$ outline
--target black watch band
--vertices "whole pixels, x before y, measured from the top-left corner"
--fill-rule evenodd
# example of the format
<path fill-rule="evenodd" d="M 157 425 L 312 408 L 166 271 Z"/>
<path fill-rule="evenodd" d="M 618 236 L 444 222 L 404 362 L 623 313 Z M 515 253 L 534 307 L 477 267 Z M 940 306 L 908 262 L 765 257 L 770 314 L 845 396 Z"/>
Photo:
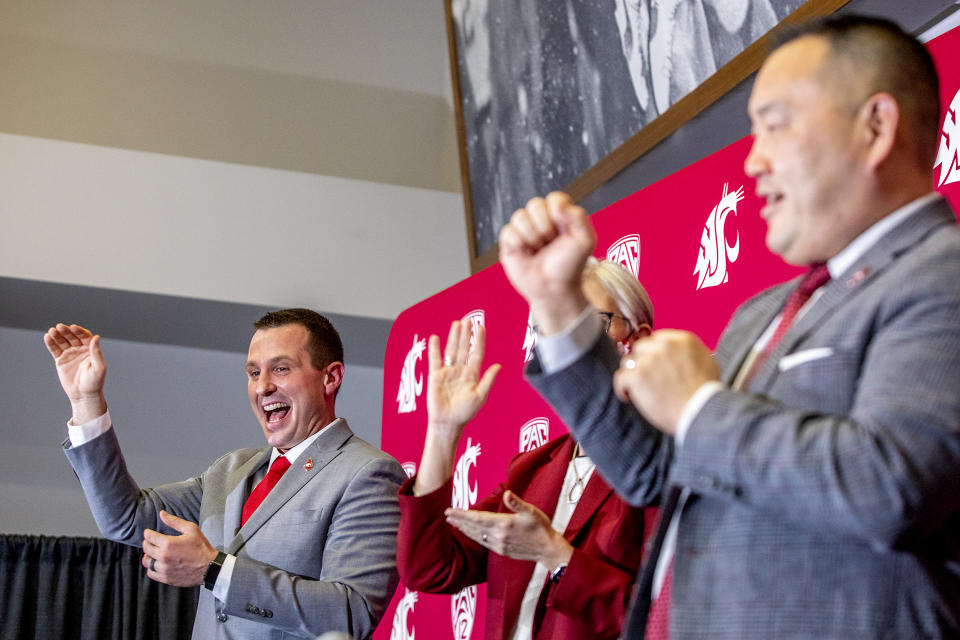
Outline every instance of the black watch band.
<path fill-rule="evenodd" d="M 204 575 L 203 582 L 205 588 L 212 591 L 214 587 L 227 554 L 219 550 L 214 560 L 210 562 Z"/>

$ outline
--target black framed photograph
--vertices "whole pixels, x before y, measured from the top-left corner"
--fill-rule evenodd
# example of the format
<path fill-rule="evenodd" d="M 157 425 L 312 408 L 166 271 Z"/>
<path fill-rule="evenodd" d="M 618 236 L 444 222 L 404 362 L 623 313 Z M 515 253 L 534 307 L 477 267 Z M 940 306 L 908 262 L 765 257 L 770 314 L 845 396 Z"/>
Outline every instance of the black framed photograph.
<path fill-rule="evenodd" d="M 445 0 L 466 213 L 473 272 L 496 261 L 497 234 L 511 214 L 532 197 L 563 188 L 576 198 L 585 196 L 758 68 L 764 54 L 763 39 L 779 23 L 833 12 L 848 0 L 524 0 Z"/>

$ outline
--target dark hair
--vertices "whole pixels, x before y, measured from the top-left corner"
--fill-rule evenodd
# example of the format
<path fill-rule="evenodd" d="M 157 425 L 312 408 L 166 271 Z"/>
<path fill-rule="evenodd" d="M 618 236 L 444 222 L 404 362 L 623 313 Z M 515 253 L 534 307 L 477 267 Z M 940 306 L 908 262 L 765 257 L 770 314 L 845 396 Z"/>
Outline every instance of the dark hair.
<path fill-rule="evenodd" d="M 861 15 L 847 14 L 829 16 L 786 27 L 779 31 L 774 38 L 774 49 L 800 38 L 810 36 L 823 38 L 829 44 L 831 60 L 827 66 L 828 72 L 841 71 L 840 80 L 847 88 L 852 85 L 850 74 L 862 76 L 868 94 L 861 96 L 851 93 L 858 101 L 879 92 L 888 92 L 897 102 L 903 115 L 911 123 L 918 158 L 932 166 L 936 155 L 940 116 L 939 83 L 935 66 L 927 48 L 914 37 L 889 20 Z"/>
<path fill-rule="evenodd" d="M 258 330 L 263 329 L 277 328 L 293 324 L 298 324 L 306 328 L 309 334 L 308 347 L 311 357 L 311 362 L 314 368 L 319 370 L 336 361 L 343 362 L 343 347 L 339 334 L 328 319 L 315 311 L 303 308 L 293 308 L 269 312 L 255 322 L 253 326 Z"/>

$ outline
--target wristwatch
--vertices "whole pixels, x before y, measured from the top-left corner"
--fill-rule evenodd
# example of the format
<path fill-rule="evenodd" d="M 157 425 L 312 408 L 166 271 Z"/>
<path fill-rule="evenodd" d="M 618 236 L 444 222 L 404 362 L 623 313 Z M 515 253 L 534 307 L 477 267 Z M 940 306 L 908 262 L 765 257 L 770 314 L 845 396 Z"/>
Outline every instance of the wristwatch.
<path fill-rule="evenodd" d="M 559 565 L 551 572 L 550 579 L 553 582 L 559 582 L 563 575 L 568 564 L 564 563 Z"/>
<path fill-rule="evenodd" d="M 227 554 L 221 551 L 218 551 L 217 555 L 209 564 L 203 578 L 203 583 L 205 588 L 212 591 L 214 587 Z"/>

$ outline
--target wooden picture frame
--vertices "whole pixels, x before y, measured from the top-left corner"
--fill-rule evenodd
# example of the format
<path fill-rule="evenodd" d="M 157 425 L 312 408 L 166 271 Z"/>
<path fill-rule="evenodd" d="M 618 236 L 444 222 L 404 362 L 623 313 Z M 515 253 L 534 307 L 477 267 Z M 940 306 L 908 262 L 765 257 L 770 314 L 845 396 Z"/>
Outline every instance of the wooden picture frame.
<path fill-rule="evenodd" d="M 489 51 L 495 46 L 502 49 L 535 48 L 535 55 L 524 49 L 527 60 L 538 60 L 525 72 L 535 75 L 543 86 L 563 84 L 576 76 L 589 83 L 588 90 L 581 89 L 579 109 L 597 114 L 600 124 L 584 117 L 581 122 L 583 147 L 603 136 L 592 135 L 600 131 L 622 139 L 608 152 L 598 153 L 597 148 L 581 152 L 575 138 L 564 142 L 555 162 L 544 162 L 542 156 L 524 170 L 528 173 L 542 167 L 549 175 L 537 175 L 544 192 L 560 188 L 580 201 L 757 70 L 767 54 L 771 33 L 779 26 L 831 14 L 850 0 L 807 0 L 683 96 L 664 102 L 665 109 L 637 129 L 627 128 L 636 108 L 610 92 L 603 93 L 603 78 L 598 79 L 597 68 L 613 69 L 619 73 L 619 92 L 623 93 L 623 72 L 631 73 L 626 56 L 620 51 L 621 60 L 609 53 L 603 60 L 587 40 L 556 41 L 548 37 L 528 44 L 515 37 L 486 43 L 479 29 L 470 30 L 466 18 L 458 25 L 454 10 L 454 1 L 465 17 L 471 5 L 490 6 L 501 13 L 528 14 L 532 21 L 541 20 L 555 8 L 566 6 L 569 14 L 574 5 L 554 0 L 526 0 L 520 3 L 500 2 L 478 3 L 471 0 L 444 0 L 463 193 L 472 273 L 495 263 L 498 258 L 495 235 L 502 225 L 492 218 L 490 211 L 504 220 L 527 200 L 522 196 L 506 197 L 498 192 L 516 176 L 488 158 L 491 148 L 500 153 L 499 162 L 505 165 L 513 136 L 512 125 L 495 122 L 485 129 L 476 122 L 494 120 L 496 108 L 487 108 L 493 89 L 489 87 L 472 90 L 469 77 L 463 78 L 463 69 L 478 65 L 491 78 L 495 78 L 492 59 L 498 57 L 502 67 L 505 60 L 511 60 L 509 51 L 487 56 L 486 67 L 483 55 L 472 55 L 471 48 Z M 525 97 L 523 86 L 519 86 L 511 115 L 521 119 L 535 108 L 528 103 L 536 100 L 544 123 L 551 118 L 564 126 L 563 111 L 569 104 L 542 96 Z M 609 50 L 611 16 L 605 15 L 601 23 L 584 14 L 592 35 L 602 31 L 606 38 L 596 37 Z M 627 78 L 639 96 L 644 86 L 654 90 L 657 80 L 634 73 Z M 502 25 L 512 16 L 493 15 L 489 7 L 482 20 Z M 535 155 L 540 131 L 536 133 L 531 144 L 524 138 L 524 147 L 514 147 Z M 580 13 L 601 5 L 601 0 L 575 3 Z M 704 0 L 689 0 L 678 5 L 685 9 L 698 6 Z M 582 59 L 593 57 L 596 68 L 584 70 Z M 604 118 L 608 112 L 627 114 L 623 119 Z M 477 175 L 483 175 L 484 189 L 475 189 Z M 798 0 L 769 0 L 783 7 Z M 596 160 L 576 171 L 592 153 Z M 612 31 L 619 45 L 628 39 Z M 458 33 L 471 42 L 461 48 Z M 494 138 L 496 143 L 483 147 L 479 142 Z M 509 84 L 501 88 L 501 92 L 514 90 L 515 85 Z M 475 195 L 482 198 L 480 207 L 475 206 Z M 654 98 L 647 92 L 647 104 L 653 104 Z M 569 150 L 574 159 L 561 157 Z M 556 176 L 551 174 L 555 167 L 561 167 Z M 474 120 L 468 123 L 465 109 Z M 584 105 L 584 94 L 592 104 Z M 471 148 L 475 156 L 471 167 Z M 525 196 L 542 195 L 535 191 Z M 759 0 L 742 0 L 749 4 Z"/>

